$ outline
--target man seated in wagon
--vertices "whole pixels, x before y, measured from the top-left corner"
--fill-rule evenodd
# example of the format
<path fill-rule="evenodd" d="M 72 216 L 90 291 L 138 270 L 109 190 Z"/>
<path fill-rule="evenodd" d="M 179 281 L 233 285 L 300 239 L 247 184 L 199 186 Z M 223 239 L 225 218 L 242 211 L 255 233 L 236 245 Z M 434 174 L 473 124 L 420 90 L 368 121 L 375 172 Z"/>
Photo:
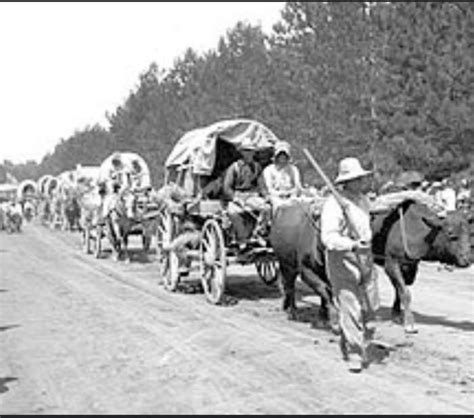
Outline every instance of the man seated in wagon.
<path fill-rule="evenodd" d="M 263 197 L 262 176 L 262 166 L 255 160 L 256 146 L 249 140 L 243 141 L 239 149 L 242 158 L 234 162 L 227 170 L 224 178 L 223 187 L 224 198 L 228 201 L 227 211 L 235 232 L 236 238 L 238 242 L 242 242 L 248 239 L 252 236 L 258 242 L 264 245 L 266 244 L 260 235 L 266 227 L 268 216 L 268 207 Z M 245 214 L 249 212 L 258 212 L 257 226 L 249 224 L 245 218 Z"/>
<path fill-rule="evenodd" d="M 108 178 L 109 190 L 112 192 L 117 192 L 122 190 L 129 186 L 129 181 L 128 183 L 129 175 L 129 171 L 123 161 L 120 153 L 114 153 L 111 160 L 111 165 L 110 169 L 108 173 Z"/>
<path fill-rule="evenodd" d="M 145 168 L 139 158 L 134 158 L 131 163 L 131 170 L 129 174 L 129 181 L 130 187 L 132 191 L 145 191 L 151 189 L 151 184 L 150 175 L 146 166 Z"/>
<path fill-rule="evenodd" d="M 110 162 L 110 167 L 105 167 L 106 172 L 101 172 L 99 183 L 105 184 L 106 188 L 106 193 L 103 204 L 102 216 L 106 218 L 114 207 L 115 207 L 118 199 L 121 192 L 125 191 L 130 185 L 130 172 L 124 162 L 120 153 L 117 152 L 112 155 Z"/>

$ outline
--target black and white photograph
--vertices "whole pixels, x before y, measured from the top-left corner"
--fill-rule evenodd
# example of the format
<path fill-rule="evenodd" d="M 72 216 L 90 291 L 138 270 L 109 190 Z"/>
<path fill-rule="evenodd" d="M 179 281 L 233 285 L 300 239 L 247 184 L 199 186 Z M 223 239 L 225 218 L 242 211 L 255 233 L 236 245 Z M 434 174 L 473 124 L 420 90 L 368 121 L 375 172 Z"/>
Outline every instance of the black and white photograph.
<path fill-rule="evenodd" d="M 1 2 L 0 14 L 0 415 L 474 415 L 474 2 L 287 2 Z"/>

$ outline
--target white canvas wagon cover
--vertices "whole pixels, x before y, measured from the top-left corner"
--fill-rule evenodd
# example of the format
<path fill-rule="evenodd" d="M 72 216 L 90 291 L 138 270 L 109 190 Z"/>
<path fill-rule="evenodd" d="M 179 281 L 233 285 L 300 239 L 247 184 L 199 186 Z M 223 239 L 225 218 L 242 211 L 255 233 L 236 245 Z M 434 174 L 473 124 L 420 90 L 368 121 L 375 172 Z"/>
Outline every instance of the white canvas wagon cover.
<path fill-rule="evenodd" d="M 167 169 L 184 167 L 188 165 L 192 167 L 192 173 L 200 175 L 210 175 L 214 167 L 216 160 L 216 146 L 218 138 L 232 144 L 237 148 L 241 145 L 244 140 L 249 141 L 259 150 L 272 149 L 279 140 L 274 133 L 262 124 L 258 122 L 250 120 L 241 119 L 235 120 L 222 121 L 203 128 L 199 128 L 188 132 L 177 142 L 174 148 L 166 160 L 165 165 Z"/>
<path fill-rule="evenodd" d="M 68 170 L 61 173 L 57 176 L 58 182 L 58 186 L 59 190 L 61 193 L 67 190 L 71 190 L 74 189 L 76 180 L 75 177 L 75 172 L 72 170 Z"/>
<path fill-rule="evenodd" d="M 40 194 L 44 194 L 45 192 L 45 187 L 48 181 L 52 179 L 53 177 L 52 175 L 46 174 L 48 175 L 44 175 L 38 179 L 37 184 L 37 189 Z"/>
<path fill-rule="evenodd" d="M 22 199 L 26 198 L 26 195 L 32 196 L 36 196 L 38 192 L 37 183 L 32 180 L 23 180 L 18 187 L 17 192 L 17 197 L 18 199 Z M 29 194 L 28 190 L 30 190 Z"/>
<path fill-rule="evenodd" d="M 134 160 L 138 160 L 142 168 L 145 177 L 147 182 L 149 183 L 150 175 L 150 170 L 148 165 L 144 159 L 139 155 L 135 153 L 129 152 L 122 152 L 120 153 L 114 153 L 112 154 L 104 160 L 99 169 L 99 175 L 98 177 L 99 181 L 105 181 L 109 180 L 109 174 L 113 167 L 112 165 L 112 161 L 115 155 L 119 154 L 122 161 L 127 170 L 132 170 L 132 163 Z"/>

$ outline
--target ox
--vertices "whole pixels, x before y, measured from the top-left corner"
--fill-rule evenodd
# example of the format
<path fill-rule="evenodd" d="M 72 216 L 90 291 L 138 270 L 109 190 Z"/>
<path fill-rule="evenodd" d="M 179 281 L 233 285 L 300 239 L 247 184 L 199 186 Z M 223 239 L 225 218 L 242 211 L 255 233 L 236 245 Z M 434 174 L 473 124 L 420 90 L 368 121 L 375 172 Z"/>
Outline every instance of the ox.
<path fill-rule="evenodd" d="M 399 317 L 403 313 L 403 320 L 406 332 L 411 333 L 416 332 L 411 306 L 411 299 L 408 287 L 414 283 L 420 260 L 439 261 L 447 264 L 463 267 L 469 266 L 469 238 L 468 225 L 465 219 L 457 213 L 450 214 L 442 221 L 427 207 L 413 201 L 407 201 L 387 213 L 375 214 L 372 220 L 372 226 L 374 234 L 373 249 L 376 263 L 383 266 L 395 289 L 395 299 L 392 312 L 395 317 Z M 294 319 L 296 314 L 295 281 L 298 276 L 321 297 L 321 308 L 320 313 L 325 319 L 329 316 L 333 324 L 335 308 L 332 299 L 331 287 L 326 273 L 324 251 L 320 238 L 319 219 L 312 215 L 309 205 L 298 202 L 290 206 L 280 208 L 273 219 L 270 240 L 280 265 L 283 296 L 283 309 L 288 313 L 289 319 Z"/>
<path fill-rule="evenodd" d="M 139 196 L 130 191 L 125 191 L 112 196 L 110 205 L 111 209 L 106 218 L 107 234 L 113 250 L 113 257 L 117 262 L 123 253 L 126 263 L 130 262 L 130 257 L 128 249 L 128 240 L 130 235 L 134 235 L 141 234 L 143 249 L 146 255 L 150 249 L 151 241 L 151 237 L 156 227 L 156 219 L 148 213 L 146 213 L 146 207 L 141 207 Z"/>
<path fill-rule="evenodd" d="M 71 194 L 66 196 L 62 203 L 63 208 L 63 229 L 69 231 L 80 230 L 81 228 L 80 224 L 81 214 L 81 208 L 79 204 L 78 197 Z"/>

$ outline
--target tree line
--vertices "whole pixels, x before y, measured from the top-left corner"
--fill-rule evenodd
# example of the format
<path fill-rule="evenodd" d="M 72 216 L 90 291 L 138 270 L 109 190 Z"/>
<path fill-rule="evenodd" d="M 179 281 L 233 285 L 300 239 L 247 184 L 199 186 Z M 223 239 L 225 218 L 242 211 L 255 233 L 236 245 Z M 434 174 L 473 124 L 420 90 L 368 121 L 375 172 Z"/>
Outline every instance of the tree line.
<path fill-rule="evenodd" d="M 121 105 L 107 116 L 110 127 L 89 126 L 60 141 L 52 153 L 46 155 L 39 164 L 31 161 L 17 166 L 7 161 L 0 165 L 0 182 L 6 170 L 20 179 L 36 178 L 44 174 L 58 174 L 79 165 L 98 165 L 113 151 L 130 151 L 139 153 L 149 162 L 154 186 L 161 186 L 164 173 L 164 161 L 178 139 L 187 131 L 225 119 L 246 118 L 258 120 L 294 146 L 295 160 L 307 182 L 318 182 L 300 151 L 306 146 L 331 176 L 335 174 L 338 160 L 349 155 L 359 157 L 365 166 L 376 170 L 376 180 L 380 183 L 405 170 L 419 170 L 432 180 L 473 168 L 474 152 L 474 2 L 287 2 L 270 34 L 265 34 L 260 27 L 240 22 L 219 39 L 214 49 L 201 53 L 189 49 L 167 69 L 153 62 L 139 77 L 138 84 Z"/>

